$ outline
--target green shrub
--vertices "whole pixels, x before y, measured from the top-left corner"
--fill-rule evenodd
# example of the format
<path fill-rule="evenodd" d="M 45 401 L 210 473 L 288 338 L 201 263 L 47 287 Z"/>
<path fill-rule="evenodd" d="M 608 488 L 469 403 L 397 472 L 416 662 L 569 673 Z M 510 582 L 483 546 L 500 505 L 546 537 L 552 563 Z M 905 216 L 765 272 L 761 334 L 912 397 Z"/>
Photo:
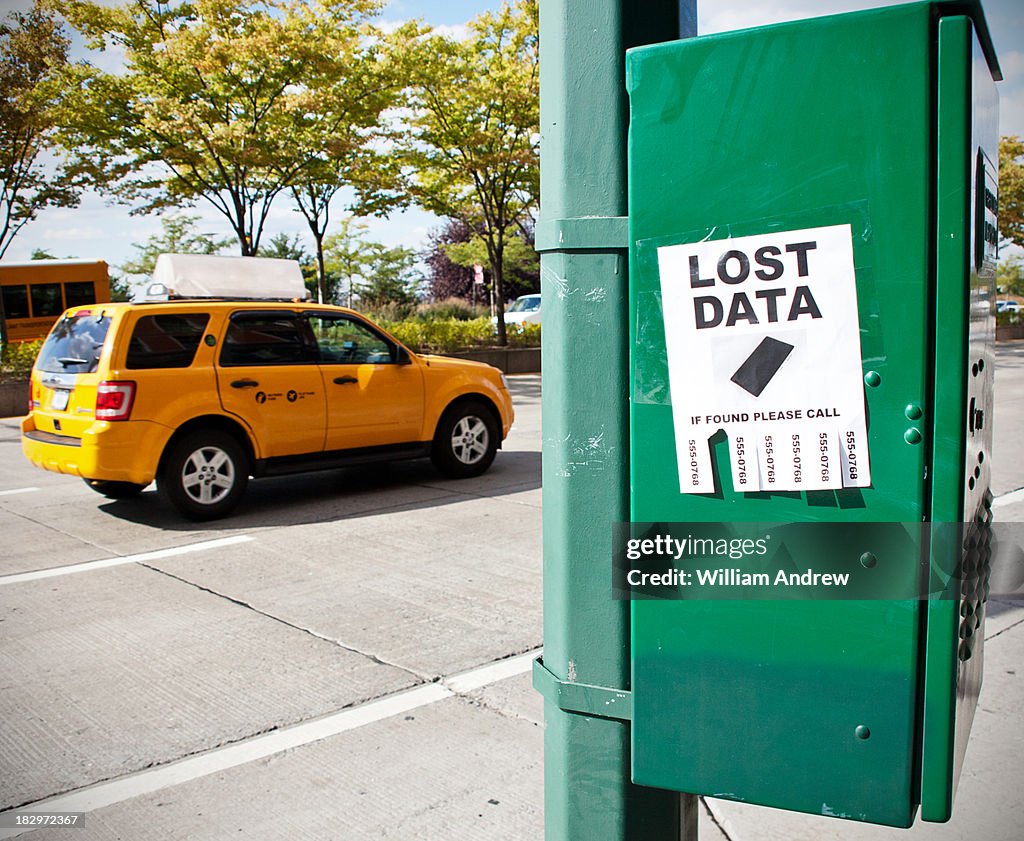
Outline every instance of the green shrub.
<path fill-rule="evenodd" d="M 415 310 L 415 304 L 401 302 L 390 301 L 373 307 L 364 307 L 357 305 L 359 310 L 378 323 L 390 323 L 403 321 L 409 318 Z"/>
<path fill-rule="evenodd" d="M 439 319 L 428 321 L 411 320 L 381 322 L 383 326 L 393 335 L 416 352 L 427 353 L 449 353 L 455 351 L 497 346 L 496 330 L 489 317 L 479 317 L 469 320 L 461 320 L 454 318 Z M 540 345 L 540 325 L 530 325 L 523 330 L 512 329 L 508 331 L 509 347 L 536 347 Z"/>
<path fill-rule="evenodd" d="M 508 325 L 507 330 L 508 346 L 516 348 L 540 347 L 541 343 L 541 324 L 523 324 L 521 325 Z"/>
<path fill-rule="evenodd" d="M 444 300 L 419 305 L 411 318 L 421 321 L 430 321 L 450 319 L 466 321 L 487 316 L 487 308 L 482 305 L 472 305 L 459 298 L 452 297 Z"/>
<path fill-rule="evenodd" d="M 0 354 L 0 381 L 9 381 L 27 379 L 44 340 L 40 339 L 35 341 L 7 343 Z"/>

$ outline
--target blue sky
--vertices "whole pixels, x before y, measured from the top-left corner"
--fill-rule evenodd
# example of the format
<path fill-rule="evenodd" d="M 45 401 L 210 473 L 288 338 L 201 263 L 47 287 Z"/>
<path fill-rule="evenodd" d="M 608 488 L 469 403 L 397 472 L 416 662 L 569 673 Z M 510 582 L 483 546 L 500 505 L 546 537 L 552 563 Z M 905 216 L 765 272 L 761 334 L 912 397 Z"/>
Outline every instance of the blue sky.
<path fill-rule="evenodd" d="M 128 207 L 109 203 L 97 195 L 86 195 L 78 209 L 49 209 L 24 228 L 5 254 L 5 263 L 27 260 L 34 248 L 43 248 L 57 256 L 102 259 L 115 266 L 133 256 L 132 243 L 140 243 L 161 230 L 158 217 L 132 217 Z M 1005 78 L 999 86 L 1001 101 L 1001 133 L 1024 135 L 1024 4 L 1019 0 L 987 0 L 984 5 Z M 698 30 L 703 34 L 825 14 L 889 5 L 883 0 L 779 0 L 771 5 L 758 0 L 698 0 Z M 415 17 L 452 31 L 482 11 L 500 7 L 500 0 L 390 0 L 382 16 L 388 22 Z M 429 229 L 440 224 L 434 216 L 415 209 L 384 219 L 367 220 L 370 238 L 388 244 L 422 249 Z M 304 221 L 283 196 L 275 205 L 264 236 L 264 242 L 276 233 L 299 234 L 309 242 Z M 227 223 L 219 214 L 200 205 L 185 212 L 200 216 L 199 231 L 223 237 L 231 236 Z M 29 0 L 0 0 L 0 14 L 30 5 Z"/>

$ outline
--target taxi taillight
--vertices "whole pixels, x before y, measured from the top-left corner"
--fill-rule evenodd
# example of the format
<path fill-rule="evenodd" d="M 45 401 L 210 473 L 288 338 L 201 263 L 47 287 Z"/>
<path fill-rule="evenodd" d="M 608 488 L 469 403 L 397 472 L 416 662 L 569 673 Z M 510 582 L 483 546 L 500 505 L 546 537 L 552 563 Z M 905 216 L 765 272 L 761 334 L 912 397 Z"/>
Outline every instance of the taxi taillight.
<path fill-rule="evenodd" d="M 133 381 L 103 381 L 97 386 L 96 420 L 117 421 L 128 420 L 132 409 L 137 384 Z"/>

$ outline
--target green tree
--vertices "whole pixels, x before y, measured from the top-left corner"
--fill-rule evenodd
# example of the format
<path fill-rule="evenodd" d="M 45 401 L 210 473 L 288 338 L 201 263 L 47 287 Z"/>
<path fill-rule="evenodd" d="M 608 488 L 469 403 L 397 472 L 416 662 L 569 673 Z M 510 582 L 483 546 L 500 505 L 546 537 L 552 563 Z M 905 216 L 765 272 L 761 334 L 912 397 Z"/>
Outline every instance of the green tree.
<path fill-rule="evenodd" d="M 399 308 L 410 308 L 418 301 L 418 291 L 423 278 L 415 268 L 417 256 L 414 250 L 399 246 L 391 248 L 378 246 L 371 251 L 372 256 L 370 264 L 367 269 L 367 282 L 359 291 L 359 305 L 368 309 L 379 310 L 390 305 Z"/>
<path fill-rule="evenodd" d="M 1013 256 L 999 262 L 996 269 L 996 285 L 999 293 L 1020 296 L 1024 296 L 1024 267 L 1019 256 Z"/>
<path fill-rule="evenodd" d="M 386 248 L 382 244 L 365 240 L 365 235 L 368 229 L 365 223 L 358 222 L 354 217 L 349 216 L 342 219 L 336 232 L 326 238 L 323 245 L 326 270 L 328 275 L 337 278 L 337 285 L 327 302 L 334 303 L 340 300 L 347 306 L 351 307 L 360 287 L 366 283 L 378 253 Z"/>
<path fill-rule="evenodd" d="M 131 284 L 125 275 L 120 273 L 109 273 L 110 300 L 115 302 L 128 301 L 132 299 L 132 293 Z"/>
<path fill-rule="evenodd" d="M 1019 136 L 1004 136 L 1000 139 L 999 152 L 999 200 L 998 225 L 1000 238 L 1024 248 L 1024 142 Z"/>
<path fill-rule="evenodd" d="M 504 286 L 507 291 L 519 284 L 512 282 L 514 277 L 525 275 L 535 275 L 539 267 L 539 258 L 532 244 L 521 235 L 517 234 L 506 239 L 504 253 Z M 468 242 L 445 245 L 443 250 L 452 262 L 457 265 L 470 268 L 476 265 L 487 265 L 489 258 L 485 241 L 480 236 L 474 236 Z M 536 291 L 535 288 L 524 291 Z M 503 306 L 503 299 L 498 302 Z"/>
<path fill-rule="evenodd" d="M 343 43 L 340 48 L 348 50 L 345 74 L 328 74 L 309 85 L 317 92 L 315 109 L 320 119 L 305 122 L 297 133 L 297 141 L 307 162 L 291 184 L 291 195 L 297 209 L 304 217 L 314 241 L 319 283 L 316 296 L 320 302 L 330 301 L 324 247 L 333 203 L 346 189 L 350 198 L 345 209 L 351 215 L 383 215 L 408 200 L 402 189 L 401 163 L 395 156 L 381 150 L 396 136 L 396 130 L 385 128 L 383 114 L 398 103 L 409 72 L 409 62 L 415 39 L 422 33 L 417 23 L 409 23 L 386 35 L 378 35 L 370 44 Z M 330 132 L 323 132 L 323 122 L 333 127 Z"/>
<path fill-rule="evenodd" d="M 77 172 L 126 202 L 142 202 L 136 213 L 206 201 L 227 218 L 244 255 L 256 255 L 271 206 L 281 192 L 290 188 L 315 157 L 307 138 L 318 133 L 323 139 L 346 130 L 350 118 L 360 127 L 371 121 L 358 108 L 344 109 L 338 104 L 354 74 L 364 71 L 363 54 L 373 52 L 380 36 L 368 23 L 379 11 L 379 0 L 139 0 L 115 8 L 94 0 L 65 0 L 61 10 L 94 49 L 121 48 L 126 59 L 123 73 L 105 74 L 95 70 L 81 74 L 74 120 L 67 130 L 67 146 L 77 149 Z M 331 103 L 327 109 L 318 107 L 321 95 Z M 364 96 L 360 85 L 351 85 L 358 97 Z"/>
<path fill-rule="evenodd" d="M 29 258 L 31 261 L 46 260 L 73 259 L 73 257 L 69 256 L 62 258 L 45 249 L 37 247 L 33 249 Z"/>
<path fill-rule="evenodd" d="M 410 192 L 418 203 L 437 214 L 461 220 L 478 233 L 486 252 L 496 302 L 503 303 L 508 243 L 521 233 L 537 203 L 539 184 L 537 149 L 539 126 L 537 0 L 515 0 L 514 5 L 504 4 L 498 13 L 484 13 L 469 23 L 470 36 L 465 42 L 438 36 L 423 40 L 411 94 L 413 135 L 402 150 L 414 173 Z M 499 344 L 507 344 L 504 321 L 498 318 Z"/>
<path fill-rule="evenodd" d="M 122 264 L 119 269 L 127 275 L 152 275 L 159 254 L 168 253 L 215 254 L 230 246 L 230 240 L 215 238 L 208 234 L 199 233 L 195 230 L 199 217 L 180 213 L 169 213 L 161 217 L 162 232 L 149 237 L 145 243 L 133 243 L 132 247 L 137 251 L 135 257 Z"/>
<path fill-rule="evenodd" d="M 68 56 L 69 41 L 62 26 L 52 14 L 35 5 L 29 11 L 12 11 L 0 23 L 0 259 L 21 229 L 47 206 L 68 207 L 78 205 L 79 189 L 63 166 L 54 166 L 47 154 L 56 148 L 56 129 L 64 117 L 63 96 L 65 75 L 69 67 Z"/>
<path fill-rule="evenodd" d="M 313 259 L 301 242 L 298 233 L 291 237 L 284 233 L 279 233 L 270 238 L 268 246 L 261 247 L 259 256 L 280 259 L 293 260 L 299 263 L 305 285 L 311 296 L 315 299 L 318 293 L 318 276 L 317 267 Z M 328 277 L 328 287 L 332 281 L 335 287 L 338 280 Z"/>

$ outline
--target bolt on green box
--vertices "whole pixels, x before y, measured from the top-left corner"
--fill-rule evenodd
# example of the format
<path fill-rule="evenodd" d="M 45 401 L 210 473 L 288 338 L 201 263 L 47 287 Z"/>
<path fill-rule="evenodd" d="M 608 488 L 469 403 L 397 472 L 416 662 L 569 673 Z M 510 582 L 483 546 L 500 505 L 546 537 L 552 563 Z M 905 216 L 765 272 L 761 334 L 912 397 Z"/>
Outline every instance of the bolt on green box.
<path fill-rule="evenodd" d="M 631 371 L 631 521 L 639 523 L 965 523 L 966 541 L 953 544 L 938 532 L 914 546 L 948 564 L 977 562 L 991 516 L 989 487 L 994 323 L 995 210 L 999 71 L 981 9 L 977 3 L 925 2 L 783 24 L 640 48 L 628 52 Z M 846 600 L 637 600 L 632 603 L 632 776 L 639 784 L 895 826 L 948 818 L 981 682 L 984 596 L 973 576 L 959 581 L 953 598 Z M 868 544 L 842 547 L 866 566 L 918 563 Z"/>

